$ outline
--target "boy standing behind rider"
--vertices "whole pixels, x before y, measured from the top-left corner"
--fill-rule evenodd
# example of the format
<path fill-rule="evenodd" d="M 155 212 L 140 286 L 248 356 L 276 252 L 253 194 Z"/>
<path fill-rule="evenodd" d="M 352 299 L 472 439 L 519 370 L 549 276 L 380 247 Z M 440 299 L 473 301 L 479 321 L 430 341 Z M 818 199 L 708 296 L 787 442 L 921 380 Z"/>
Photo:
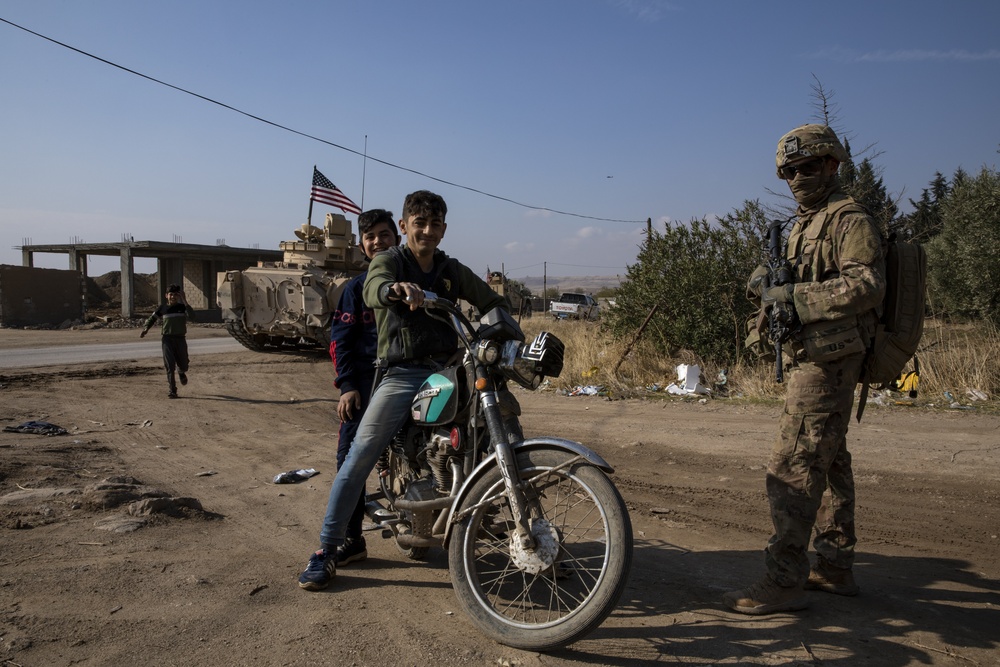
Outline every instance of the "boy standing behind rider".
<path fill-rule="evenodd" d="M 507 308 L 506 299 L 494 292 L 475 272 L 437 249 L 446 231 L 447 204 L 439 195 L 423 190 L 409 194 L 405 199 L 399 230 L 406 238 L 406 246 L 391 248 L 372 259 L 363 292 L 365 303 L 375 311 L 378 333 L 378 363 L 383 375 L 362 418 L 349 452 L 332 485 L 327 513 L 320 535 L 320 549 L 310 557 L 309 563 L 299 578 L 299 586 L 310 591 L 325 589 L 336 574 L 337 548 L 344 544 L 348 524 L 366 480 L 392 437 L 404 425 L 412 401 L 422 383 L 458 349 L 457 337 L 447 324 L 430 318 L 421 306 L 425 289 L 451 301 L 465 299 L 484 313 L 496 307 Z"/>
<path fill-rule="evenodd" d="M 364 305 L 362 293 L 367 271 L 352 279 L 346 284 L 331 322 L 330 337 L 330 354 L 336 370 L 335 386 L 341 391 L 336 413 L 341 421 L 338 438 L 337 459 L 338 470 L 342 467 L 370 397 L 374 383 L 377 348 L 377 330 L 373 310 Z M 383 209 L 374 209 L 361 213 L 358 218 L 358 228 L 362 250 L 369 261 L 379 252 L 399 244 L 400 239 L 392 213 Z M 337 549 L 336 565 L 344 565 L 367 558 L 366 544 L 362 532 L 366 491 L 362 488 L 357 505 L 348 523 L 345 543 Z"/>

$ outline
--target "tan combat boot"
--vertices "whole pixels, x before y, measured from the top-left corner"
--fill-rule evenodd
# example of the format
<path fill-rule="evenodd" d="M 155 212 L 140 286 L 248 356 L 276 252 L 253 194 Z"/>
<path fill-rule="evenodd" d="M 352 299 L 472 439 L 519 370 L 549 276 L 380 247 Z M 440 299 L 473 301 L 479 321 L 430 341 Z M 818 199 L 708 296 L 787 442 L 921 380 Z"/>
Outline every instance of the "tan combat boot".
<path fill-rule="evenodd" d="M 860 590 L 855 581 L 851 570 L 834 567 L 821 559 L 811 569 L 805 586 L 806 590 L 818 590 L 844 596 L 856 596 Z"/>
<path fill-rule="evenodd" d="M 808 606 L 808 600 L 801 586 L 783 587 L 772 581 L 769 577 L 765 578 L 747 588 L 726 593 L 723 597 L 724 603 L 730 608 L 738 612 L 751 615 L 762 615 L 785 611 L 792 611 L 804 609 Z"/>

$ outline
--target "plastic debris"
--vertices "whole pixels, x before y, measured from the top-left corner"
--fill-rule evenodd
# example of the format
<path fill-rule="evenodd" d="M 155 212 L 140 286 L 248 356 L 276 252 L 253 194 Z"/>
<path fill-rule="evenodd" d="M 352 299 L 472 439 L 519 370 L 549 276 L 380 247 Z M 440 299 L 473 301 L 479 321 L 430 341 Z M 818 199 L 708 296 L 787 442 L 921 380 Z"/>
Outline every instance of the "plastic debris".
<path fill-rule="evenodd" d="M 69 434 L 67 430 L 51 423 L 42 421 L 29 421 L 15 427 L 9 426 L 4 428 L 3 431 L 8 432 L 26 433 L 50 436 L 55 435 L 64 435 Z"/>
<path fill-rule="evenodd" d="M 701 370 L 698 365 L 693 365 L 681 364 L 676 367 L 677 373 L 677 382 L 669 384 L 666 390 L 670 394 L 681 395 L 698 394 L 707 395 L 712 392 L 700 382 Z"/>
<path fill-rule="evenodd" d="M 273 480 L 275 484 L 283 484 L 298 483 L 318 474 L 318 471 L 312 468 L 307 469 L 299 469 L 281 473 L 275 476 Z"/>
<path fill-rule="evenodd" d="M 728 396 L 729 390 L 728 385 L 728 369 L 721 369 L 718 373 L 712 388 L 719 396 Z"/>

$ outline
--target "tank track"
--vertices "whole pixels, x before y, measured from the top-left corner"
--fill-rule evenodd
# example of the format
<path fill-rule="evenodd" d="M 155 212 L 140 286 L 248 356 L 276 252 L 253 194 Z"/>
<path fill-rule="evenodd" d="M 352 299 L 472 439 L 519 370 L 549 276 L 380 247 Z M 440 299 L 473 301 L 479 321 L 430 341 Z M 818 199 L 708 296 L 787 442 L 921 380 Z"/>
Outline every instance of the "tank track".
<path fill-rule="evenodd" d="M 225 325 L 230 335 L 248 349 L 257 352 L 267 353 L 308 352 L 326 352 L 326 348 L 318 343 L 300 338 L 295 338 L 267 336 L 262 340 L 249 332 L 240 321 L 226 320 Z"/>
<path fill-rule="evenodd" d="M 241 322 L 229 320 L 225 322 L 226 328 L 230 335 L 245 347 L 253 351 L 259 352 L 278 351 L 278 348 L 272 347 L 258 343 L 254 338 L 244 327 Z"/>

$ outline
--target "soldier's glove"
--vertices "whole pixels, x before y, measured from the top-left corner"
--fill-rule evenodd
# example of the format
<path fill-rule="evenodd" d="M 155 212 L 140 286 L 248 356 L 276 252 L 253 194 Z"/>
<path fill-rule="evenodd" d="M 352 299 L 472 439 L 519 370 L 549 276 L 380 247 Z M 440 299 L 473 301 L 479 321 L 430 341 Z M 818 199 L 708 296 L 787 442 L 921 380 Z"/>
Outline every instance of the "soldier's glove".
<path fill-rule="evenodd" d="M 749 278 L 746 288 L 746 298 L 751 301 L 755 302 L 760 299 L 763 289 L 763 284 L 768 274 L 768 270 L 766 266 L 762 265 L 758 265 Z"/>
<path fill-rule="evenodd" d="M 793 284 L 790 283 L 785 285 L 771 287 L 763 291 L 761 295 L 761 300 L 764 305 L 785 304 L 793 304 L 794 300 L 793 298 L 794 288 Z"/>

